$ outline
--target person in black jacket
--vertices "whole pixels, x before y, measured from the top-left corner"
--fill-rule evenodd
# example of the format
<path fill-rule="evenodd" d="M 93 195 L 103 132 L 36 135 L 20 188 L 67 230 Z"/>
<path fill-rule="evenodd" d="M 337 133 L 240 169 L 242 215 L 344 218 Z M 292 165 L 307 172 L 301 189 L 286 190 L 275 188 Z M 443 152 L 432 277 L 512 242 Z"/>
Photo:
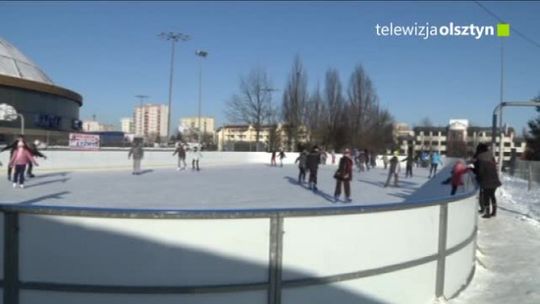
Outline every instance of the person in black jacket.
<path fill-rule="evenodd" d="M 24 142 L 24 137 L 23 135 L 19 135 L 14 142 L 13 142 L 5 147 L 1 150 L 0 149 L 0 153 L 9 150 L 10 152 L 10 159 L 11 159 L 14 152 L 17 148 L 19 141 L 22 141 L 23 143 L 26 147 L 28 150 L 28 147 L 25 141 Z M 12 167 L 8 165 L 7 168 L 7 177 L 9 181 L 11 181 L 12 169 Z"/>
<path fill-rule="evenodd" d="M 346 198 L 345 202 L 347 203 L 351 202 L 351 197 L 350 182 L 352 179 L 352 175 L 353 161 L 351 157 L 351 153 L 349 149 L 345 149 L 342 157 L 339 162 L 338 170 L 335 172 L 334 177 L 336 180 L 336 185 L 334 195 L 334 199 L 337 203 L 341 194 L 341 186 L 343 183 L 343 186 Z"/>
<path fill-rule="evenodd" d="M 37 139 L 34 143 L 30 143 L 28 146 L 29 150 L 34 157 L 40 157 L 46 159 L 48 158 L 40 152 L 37 147 L 39 145 L 39 141 Z M 36 177 L 35 176 L 32 172 L 33 168 L 33 164 L 31 161 L 28 165 L 27 173 L 27 177 L 30 178 Z"/>
<path fill-rule="evenodd" d="M 488 218 L 496 216 L 497 206 L 495 194 L 496 189 L 501 185 L 498 174 L 495 160 L 491 152 L 485 144 L 479 144 L 477 148 L 477 153 L 474 168 L 481 190 L 484 213 L 483 218 Z"/>
<path fill-rule="evenodd" d="M 308 155 L 306 161 L 306 166 L 309 171 L 309 188 L 315 191 L 319 190 L 317 188 L 317 179 L 318 167 L 321 162 L 321 158 L 318 146 L 314 146 L 312 150 Z"/>

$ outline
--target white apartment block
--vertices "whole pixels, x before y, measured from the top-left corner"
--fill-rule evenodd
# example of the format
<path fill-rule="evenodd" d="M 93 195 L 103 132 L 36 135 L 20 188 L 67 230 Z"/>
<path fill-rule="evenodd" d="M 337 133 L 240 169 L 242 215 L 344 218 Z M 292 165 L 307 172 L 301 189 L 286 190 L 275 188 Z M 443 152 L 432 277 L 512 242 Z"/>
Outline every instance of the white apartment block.
<path fill-rule="evenodd" d="M 199 124 L 199 118 L 197 117 L 183 117 L 185 118 L 181 118 L 179 122 L 179 126 L 181 126 L 186 129 L 190 129 L 194 131 L 201 130 L 203 134 L 210 134 L 214 135 L 215 133 L 215 119 L 212 117 L 201 117 L 200 120 L 200 127 Z"/>
<path fill-rule="evenodd" d="M 168 127 L 168 106 L 156 104 L 144 104 L 146 105 L 139 106 L 135 108 L 134 117 L 135 135 L 146 138 L 160 138 L 167 137 Z"/>
<path fill-rule="evenodd" d="M 121 121 L 121 131 L 125 133 L 131 134 L 135 132 L 134 121 L 134 119 L 132 118 L 122 118 Z"/>
<path fill-rule="evenodd" d="M 256 129 L 251 125 L 225 125 L 217 130 L 216 132 L 218 144 L 218 150 L 223 151 L 226 145 L 230 143 L 247 142 L 256 142 Z M 284 147 L 288 139 L 284 124 L 278 124 L 276 125 L 262 125 L 259 134 L 259 142 L 267 146 L 270 145 L 272 140 L 280 147 Z M 306 128 L 301 128 L 299 134 L 299 142 L 308 142 L 309 138 Z M 275 129 L 275 138 L 271 139 L 273 131 Z"/>
<path fill-rule="evenodd" d="M 406 154 L 408 147 L 413 147 L 415 153 L 422 151 L 438 151 L 445 155 L 449 153 L 452 154 L 450 145 L 457 143 L 462 143 L 464 149 L 465 147 L 468 154 L 474 153 L 476 146 L 480 143 L 491 145 L 492 133 L 491 127 L 475 127 L 469 126 L 468 120 L 462 119 L 451 119 L 447 127 L 416 127 L 407 131 L 401 130 L 400 134 L 397 135 L 400 148 L 400 154 Z M 522 156 L 526 148 L 526 144 L 524 140 L 517 137 L 513 128 L 505 128 L 503 135 L 503 161 L 509 161 L 514 148 L 517 158 Z M 498 135 L 496 139 L 495 155 L 498 159 L 499 151 L 499 139 Z"/>
<path fill-rule="evenodd" d="M 91 121 L 83 121 L 82 126 L 82 130 L 85 132 L 97 132 L 114 131 L 115 128 L 114 125 L 108 124 L 103 124 L 93 120 Z"/>

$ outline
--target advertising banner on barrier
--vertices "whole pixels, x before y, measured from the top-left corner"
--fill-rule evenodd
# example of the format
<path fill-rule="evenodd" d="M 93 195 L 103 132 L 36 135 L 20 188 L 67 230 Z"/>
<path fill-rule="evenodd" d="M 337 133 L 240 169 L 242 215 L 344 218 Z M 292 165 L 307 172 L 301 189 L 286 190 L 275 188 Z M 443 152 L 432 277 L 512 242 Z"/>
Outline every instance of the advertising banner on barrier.
<path fill-rule="evenodd" d="M 99 150 L 100 144 L 100 135 L 91 134 L 73 133 L 69 133 L 69 145 L 70 149 L 77 150 Z"/>

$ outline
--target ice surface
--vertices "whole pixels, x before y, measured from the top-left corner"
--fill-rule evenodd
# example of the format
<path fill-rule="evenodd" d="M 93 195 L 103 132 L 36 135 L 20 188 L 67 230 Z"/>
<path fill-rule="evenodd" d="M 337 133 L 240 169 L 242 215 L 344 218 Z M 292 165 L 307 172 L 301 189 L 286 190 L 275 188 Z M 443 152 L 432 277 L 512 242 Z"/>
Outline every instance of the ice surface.
<path fill-rule="evenodd" d="M 201 172 L 189 170 L 183 171 L 172 169 L 159 169 L 147 170 L 143 175 L 135 176 L 129 171 L 93 172 L 70 172 L 42 173 L 36 168 L 36 178 L 27 181 L 25 189 L 13 189 L 7 180 L 0 180 L 0 202 L 13 204 L 119 208 L 164 209 L 242 209 L 320 207 L 337 206 L 332 203 L 335 184 L 333 176 L 336 166 L 321 166 L 319 172 L 319 192 L 315 193 L 302 186 L 297 184 L 298 168 L 293 165 L 286 165 L 282 168 L 259 164 L 225 167 L 205 167 L 203 161 Z M 407 179 L 401 178 L 400 187 L 383 188 L 388 172 L 380 167 L 366 172 L 354 172 L 352 185 L 352 204 L 368 205 L 403 202 L 422 185 L 427 181 L 427 169 L 415 168 L 415 177 Z M 449 188 L 443 192 L 449 192 Z"/>

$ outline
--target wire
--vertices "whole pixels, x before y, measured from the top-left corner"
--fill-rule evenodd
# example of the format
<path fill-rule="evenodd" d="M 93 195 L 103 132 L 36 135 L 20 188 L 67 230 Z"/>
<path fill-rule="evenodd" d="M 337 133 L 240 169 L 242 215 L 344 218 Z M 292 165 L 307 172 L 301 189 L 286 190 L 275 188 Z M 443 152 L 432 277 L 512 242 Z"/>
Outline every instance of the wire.
<path fill-rule="evenodd" d="M 530 38 L 519 30 L 514 26 L 511 26 L 511 31 L 515 33 L 522 38 L 533 45 L 539 48 L 540 48 L 540 43 L 539 43 L 534 40 Z M 497 20 L 502 23 L 507 23 L 500 17 L 486 7 L 478 1 L 473 1 L 488 14 L 493 17 Z"/>

